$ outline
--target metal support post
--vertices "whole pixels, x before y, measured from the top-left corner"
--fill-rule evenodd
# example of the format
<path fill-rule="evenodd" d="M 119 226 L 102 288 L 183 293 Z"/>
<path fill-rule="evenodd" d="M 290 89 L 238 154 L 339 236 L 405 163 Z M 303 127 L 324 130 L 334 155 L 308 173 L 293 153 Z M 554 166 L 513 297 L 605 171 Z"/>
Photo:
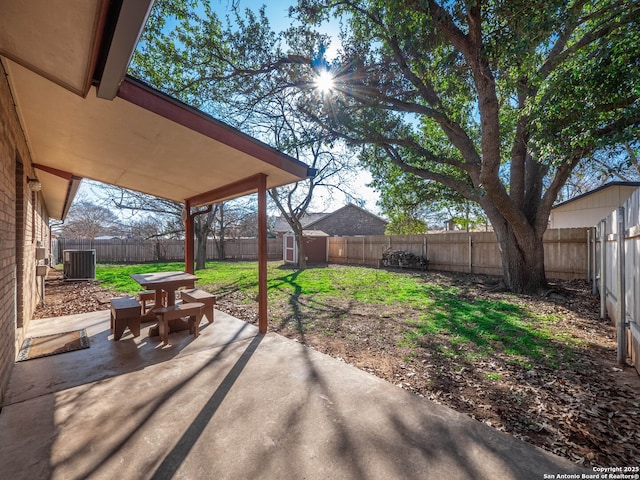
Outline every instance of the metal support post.
<path fill-rule="evenodd" d="M 600 309 L 600 319 L 605 320 L 607 316 L 606 305 L 606 293 L 607 289 L 606 276 L 607 264 L 606 266 L 607 234 L 607 224 L 606 220 L 601 221 L 600 242 L 601 246 L 600 257 L 600 276 L 599 287 L 601 304 Z"/>
<path fill-rule="evenodd" d="M 626 301 L 625 272 L 625 210 L 622 206 L 618 207 L 617 224 L 617 241 L 618 261 L 617 270 L 618 274 L 617 305 L 617 338 L 618 342 L 617 355 L 617 362 L 621 365 L 626 362 L 627 347 L 626 336 Z"/>

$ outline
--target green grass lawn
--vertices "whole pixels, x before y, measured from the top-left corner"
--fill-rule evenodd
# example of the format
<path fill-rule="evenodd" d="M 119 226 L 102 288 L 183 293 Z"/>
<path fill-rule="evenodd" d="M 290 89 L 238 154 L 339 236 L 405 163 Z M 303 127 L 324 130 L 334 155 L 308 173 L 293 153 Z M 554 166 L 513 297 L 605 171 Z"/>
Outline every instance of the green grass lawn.
<path fill-rule="evenodd" d="M 425 301 L 425 286 L 417 284 L 414 279 L 401 274 L 367 268 L 351 267 L 342 269 L 322 268 L 311 268 L 301 272 L 284 266 L 280 262 L 268 262 L 268 289 L 271 296 L 281 297 L 298 294 L 350 298 L 366 303 L 384 303 L 409 302 L 419 304 Z M 257 296 L 257 262 L 207 262 L 206 269 L 194 272 L 200 279 L 197 286 L 218 294 L 224 294 L 231 291 L 242 290 L 249 296 Z M 185 270 L 182 262 L 128 265 L 97 265 L 95 277 L 106 286 L 125 293 L 134 294 L 140 290 L 140 286 L 131 278 L 129 274 Z M 393 290 L 395 294 L 390 296 L 387 290 Z"/>
<path fill-rule="evenodd" d="M 561 355 L 566 361 L 572 342 L 555 327 L 560 320 L 557 316 L 543 315 L 518 305 L 516 296 L 512 301 L 484 299 L 466 295 L 458 287 L 429 281 L 428 275 L 390 271 L 361 267 L 330 266 L 299 271 L 284 266 L 279 262 L 269 262 L 268 267 L 269 303 L 277 306 L 277 321 L 298 316 L 298 329 L 314 328 L 314 317 L 321 304 L 325 315 L 332 319 L 333 327 L 321 326 L 329 334 L 333 334 L 336 320 L 346 324 L 350 319 L 340 306 L 348 302 L 383 310 L 388 307 L 401 314 L 402 333 L 397 344 L 410 349 L 433 348 L 442 355 L 454 357 L 484 357 L 496 354 L 508 357 L 509 361 L 531 369 L 534 362 L 541 362 L 550 367 L 555 368 Z M 233 299 L 247 303 L 254 301 L 257 296 L 257 262 L 208 262 L 206 269 L 194 272 L 200 277 L 198 286 L 221 297 L 241 292 Z M 183 263 L 158 263 L 135 265 L 97 265 L 96 276 L 103 284 L 118 291 L 135 294 L 141 287 L 129 277 L 131 273 L 183 270 Z M 434 348 L 434 339 L 439 343 Z M 303 323 L 299 317 L 306 317 Z"/>

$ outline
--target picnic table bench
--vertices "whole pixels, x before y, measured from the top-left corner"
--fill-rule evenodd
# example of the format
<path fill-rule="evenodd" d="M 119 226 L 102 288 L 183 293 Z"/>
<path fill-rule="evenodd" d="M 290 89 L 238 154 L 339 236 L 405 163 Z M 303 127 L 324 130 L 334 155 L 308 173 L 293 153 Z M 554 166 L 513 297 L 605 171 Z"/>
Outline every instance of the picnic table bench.
<path fill-rule="evenodd" d="M 166 346 L 168 343 L 169 321 L 174 320 L 178 320 L 184 317 L 189 317 L 188 323 L 190 332 L 197 338 L 199 334 L 199 325 L 203 315 L 204 304 L 200 302 L 184 303 L 159 308 L 154 311 L 158 319 L 158 324 L 160 339 Z"/>
<path fill-rule="evenodd" d="M 114 341 L 118 341 L 124 333 L 125 328 L 129 328 L 134 337 L 140 336 L 140 328 L 142 311 L 142 307 L 139 301 L 133 297 L 129 296 L 127 297 L 116 297 L 110 299 L 111 307 L 111 320 L 110 324 L 111 330 L 114 336 Z"/>
<path fill-rule="evenodd" d="M 184 303 L 200 302 L 204 304 L 204 315 L 206 316 L 209 323 L 213 323 L 214 319 L 214 308 L 216 304 L 216 297 L 212 294 L 201 289 L 193 288 L 194 289 L 182 290 L 180 291 L 181 297 Z"/>

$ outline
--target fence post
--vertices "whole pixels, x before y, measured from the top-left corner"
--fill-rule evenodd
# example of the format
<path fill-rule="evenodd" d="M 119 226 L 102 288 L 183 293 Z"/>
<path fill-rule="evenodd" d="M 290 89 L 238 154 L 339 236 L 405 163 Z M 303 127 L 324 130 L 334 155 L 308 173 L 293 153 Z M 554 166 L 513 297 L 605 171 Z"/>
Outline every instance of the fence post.
<path fill-rule="evenodd" d="M 346 257 L 345 264 L 349 265 L 349 258 L 348 254 L 349 242 L 349 237 L 345 237 L 345 255 Z"/>
<path fill-rule="evenodd" d="M 362 265 L 365 265 L 365 238 L 363 235 L 362 240 Z"/>
<path fill-rule="evenodd" d="M 427 234 L 425 234 L 424 237 L 424 248 L 425 252 L 424 256 L 428 263 L 429 262 L 428 245 Z"/>
<path fill-rule="evenodd" d="M 472 273 L 472 238 L 470 232 L 468 235 L 468 257 L 469 273 Z"/>
<path fill-rule="evenodd" d="M 589 283 L 592 279 L 591 270 L 591 229 L 587 229 L 587 280 Z"/>
<path fill-rule="evenodd" d="M 592 246 L 590 246 L 592 253 L 592 294 L 595 296 L 597 292 L 597 261 L 596 257 L 597 249 L 597 235 L 596 226 L 591 229 L 592 234 L 591 237 L 592 242 Z"/>
<path fill-rule="evenodd" d="M 625 266 L 625 210 L 623 206 L 618 207 L 617 230 L 617 238 L 618 260 L 617 271 L 618 275 L 617 308 L 618 317 L 617 330 L 618 349 L 617 350 L 617 360 L 620 365 L 624 364 L 626 360 L 626 309 Z"/>
<path fill-rule="evenodd" d="M 607 315 L 606 310 L 606 259 L 607 237 L 607 222 L 605 218 L 601 223 L 600 241 L 601 245 L 600 258 L 600 280 L 599 284 L 601 305 L 600 306 L 600 319 L 605 320 Z"/>

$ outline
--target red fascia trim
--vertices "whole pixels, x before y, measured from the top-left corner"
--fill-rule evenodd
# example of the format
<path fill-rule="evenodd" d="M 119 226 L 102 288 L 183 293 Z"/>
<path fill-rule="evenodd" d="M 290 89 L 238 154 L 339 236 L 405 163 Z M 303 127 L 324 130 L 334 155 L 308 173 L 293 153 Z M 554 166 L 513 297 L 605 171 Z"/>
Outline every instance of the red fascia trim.
<path fill-rule="evenodd" d="M 51 174 L 62 178 L 67 180 L 71 180 L 75 177 L 71 173 L 54 168 L 39 164 L 31 164 L 34 168 Z"/>
<path fill-rule="evenodd" d="M 259 186 L 261 181 L 266 181 L 266 175 L 262 174 L 257 174 L 207 192 L 202 193 L 185 200 L 193 207 L 197 207 L 215 203 L 224 199 L 247 194 L 258 191 Z"/>

